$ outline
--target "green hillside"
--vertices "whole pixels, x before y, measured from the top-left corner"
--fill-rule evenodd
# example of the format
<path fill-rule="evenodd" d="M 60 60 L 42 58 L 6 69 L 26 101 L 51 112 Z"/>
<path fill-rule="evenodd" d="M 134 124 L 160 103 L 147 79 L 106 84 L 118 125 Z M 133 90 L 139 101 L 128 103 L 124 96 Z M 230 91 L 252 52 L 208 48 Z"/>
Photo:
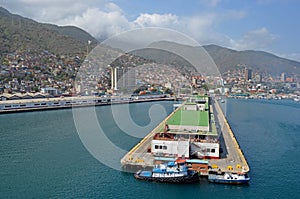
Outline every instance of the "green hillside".
<path fill-rule="evenodd" d="M 33 20 L 17 15 L 12 14 L 4 8 L 0 7 L 0 44 L 1 42 L 0 51 L 1 54 L 6 53 L 13 52 L 17 50 L 24 50 L 28 49 L 39 50 L 46 50 L 55 54 L 64 55 L 84 54 L 86 51 L 87 40 L 91 40 L 94 45 L 97 44 L 97 40 L 93 38 L 90 34 L 76 27 L 69 26 L 63 27 L 47 24 L 39 23 Z"/>

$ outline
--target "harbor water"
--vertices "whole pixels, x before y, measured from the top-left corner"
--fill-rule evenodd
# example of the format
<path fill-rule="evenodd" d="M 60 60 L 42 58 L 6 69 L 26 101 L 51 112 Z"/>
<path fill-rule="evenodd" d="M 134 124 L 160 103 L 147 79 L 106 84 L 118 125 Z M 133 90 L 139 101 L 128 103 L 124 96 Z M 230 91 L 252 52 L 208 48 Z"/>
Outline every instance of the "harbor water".
<path fill-rule="evenodd" d="M 80 139 L 75 126 L 71 109 L 7 114 L 0 115 L 0 198 L 135 198 L 227 198 L 298 198 L 300 194 L 299 169 L 300 145 L 300 103 L 286 100 L 245 100 L 229 99 L 221 104 L 238 141 L 249 164 L 251 181 L 249 185 L 238 186 L 217 184 L 211 184 L 204 180 L 196 184 L 186 184 L 180 185 L 152 183 L 135 180 L 132 173 L 128 173 L 113 169 L 100 162 L 92 156 L 84 146 Z M 95 108 L 99 122 L 107 137 L 113 143 L 127 152 L 139 142 L 139 138 L 123 132 L 114 121 L 110 106 L 100 106 Z M 159 122 L 151 122 L 148 112 L 155 104 L 164 107 L 166 113 L 171 113 L 173 109 L 173 102 L 151 102 L 128 105 L 133 122 L 141 126 L 147 126 L 150 122 L 153 129 Z M 141 138 L 148 133 L 147 130 L 139 132 Z M 120 157 L 125 154 L 111 154 L 111 158 Z M 156 117 L 162 117 L 161 111 Z M 100 145 L 102 140 L 96 140 Z"/>

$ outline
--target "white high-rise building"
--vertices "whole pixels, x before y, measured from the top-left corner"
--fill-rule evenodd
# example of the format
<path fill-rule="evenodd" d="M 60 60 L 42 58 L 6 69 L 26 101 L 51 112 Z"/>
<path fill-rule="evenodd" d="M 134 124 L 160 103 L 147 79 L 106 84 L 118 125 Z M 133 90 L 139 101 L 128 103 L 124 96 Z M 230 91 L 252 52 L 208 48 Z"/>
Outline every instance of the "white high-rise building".
<path fill-rule="evenodd" d="M 136 85 L 136 73 L 135 68 L 131 67 L 114 67 L 116 68 L 111 68 L 111 89 L 114 90 L 120 90 L 124 91 L 131 92 L 135 89 Z"/>
<path fill-rule="evenodd" d="M 285 73 L 281 73 L 281 82 L 285 82 L 286 80 L 286 74 Z"/>

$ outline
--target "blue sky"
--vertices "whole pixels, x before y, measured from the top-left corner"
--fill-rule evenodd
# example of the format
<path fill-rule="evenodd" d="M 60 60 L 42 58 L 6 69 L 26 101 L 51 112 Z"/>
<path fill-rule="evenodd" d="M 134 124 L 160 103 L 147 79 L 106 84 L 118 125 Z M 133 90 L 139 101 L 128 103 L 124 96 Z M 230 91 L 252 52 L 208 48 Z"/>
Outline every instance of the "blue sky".
<path fill-rule="evenodd" d="M 300 33 L 300 28 L 297 21 L 300 19 L 300 1 L 296 0 L 251 0 L 247 1 L 235 0 L 150 0 L 65 0 L 0 0 L 0 5 L 12 12 L 43 22 L 52 23 L 60 25 L 75 25 L 80 27 L 87 31 L 96 37 L 106 38 L 127 30 L 144 27 L 158 27 L 174 29 L 183 33 L 195 39 L 201 44 L 215 44 L 238 50 L 264 50 L 285 57 L 300 60 L 300 41 L 299 37 Z"/>

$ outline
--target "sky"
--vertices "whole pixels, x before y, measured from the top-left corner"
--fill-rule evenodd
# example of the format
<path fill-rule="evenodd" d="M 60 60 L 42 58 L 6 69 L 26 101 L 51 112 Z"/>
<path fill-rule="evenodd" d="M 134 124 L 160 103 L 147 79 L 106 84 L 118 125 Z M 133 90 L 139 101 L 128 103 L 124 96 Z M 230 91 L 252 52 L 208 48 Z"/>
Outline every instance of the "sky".
<path fill-rule="evenodd" d="M 124 31 L 146 27 L 154 27 L 167 28 L 175 30 L 185 34 L 199 42 L 200 45 L 214 44 L 237 50 L 261 50 L 276 54 L 276 55 L 300 61 L 300 28 L 299 24 L 300 14 L 299 10 L 300 6 L 300 0 L 190 0 L 78 0 L 0 0 L 0 5 L 13 13 L 28 17 L 40 22 L 50 23 L 60 25 L 74 25 L 85 30 L 98 39 L 108 38 Z"/>

